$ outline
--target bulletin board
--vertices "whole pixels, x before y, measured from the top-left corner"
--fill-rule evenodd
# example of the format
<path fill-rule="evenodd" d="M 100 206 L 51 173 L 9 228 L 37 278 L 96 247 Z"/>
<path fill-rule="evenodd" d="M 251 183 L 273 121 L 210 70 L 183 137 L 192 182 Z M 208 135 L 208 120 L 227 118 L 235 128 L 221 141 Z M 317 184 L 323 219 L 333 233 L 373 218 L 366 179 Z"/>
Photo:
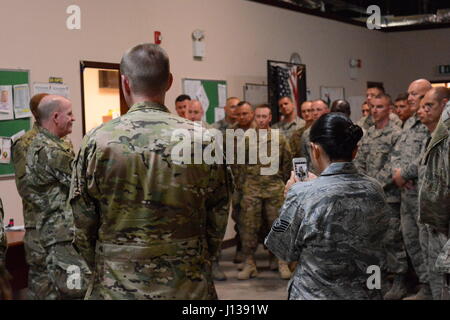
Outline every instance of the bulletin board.
<path fill-rule="evenodd" d="M 0 137 L 10 137 L 22 130 L 26 131 L 30 130 L 31 124 L 30 118 L 20 118 L 22 119 L 4 120 L 0 120 Z M 8 85 L 29 84 L 29 70 L 12 70 L 0 69 L 0 85 Z M 0 163 L 0 177 L 7 177 L 14 176 L 14 168 L 12 162 L 8 164 L 4 164 Z"/>
<path fill-rule="evenodd" d="M 203 120 L 210 124 L 215 122 L 224 118 L 224 107 L 226 103 L 227 95 L 227 83 L 223 80 L 213 80 L 191 79 L 182 79 L 182 83 L 183 93 L 189 95 L 193 99 L 199 100 L 201 102 L 205 112 Z"/>

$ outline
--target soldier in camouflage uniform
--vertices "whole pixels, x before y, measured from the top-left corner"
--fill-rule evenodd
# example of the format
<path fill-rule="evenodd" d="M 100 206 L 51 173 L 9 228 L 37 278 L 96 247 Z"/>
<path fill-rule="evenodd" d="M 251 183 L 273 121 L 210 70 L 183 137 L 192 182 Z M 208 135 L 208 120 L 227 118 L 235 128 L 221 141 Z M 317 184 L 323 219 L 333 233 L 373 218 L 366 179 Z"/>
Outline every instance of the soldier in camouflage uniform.
<path fill-rule="evenodd" d="M 418 223 L 418 191 L 417 187 L 418 175 L 418 163 L 414 161 L 421 158 L 420 156 L 424 141 L 431 135 L 426 126 L 422 124 L 416 113 L 420 105 L 420 100 L 431 87 L 431 84 L 426 80 L 416 80 L 409 85 L 408 94 L 408 103 L 414 114 L 404 123 L 401 137 L 396 144 L 391 158 L 393 171 L 393 179 L 396 184 L 401 189 L 401 200 L 400 213 L 402 233 L 406 251 L 411 261 L 413 267 L 418 277 L 420 285 L 420 289 L 414 299 L 431 299 L 431 294 L 428 282 L 427 268 L 424 259 L 419 236 L 422 225 Z M 400 295 L 394 294 L 396 300 Z M 407 181 L 409 185 L 405 185 Z"/>
<path fill-rule="evenodd" d="M 232 218 L 235 223 L 236 239 L 237 243 L 235 256 L 232 262 L 239 264 L 237 269 L 242 270 L 243 266 L 241 263 L 244 261 L 244 255 L 242 251 L 242 244 L 240 236 L 240 232 L 238 227 L 239 217 L 241 210 L 241 204 L 243 193 L 242 189 L 243 187 L 243 178 L 239 174 L 238 167 L 235 162 L 231 167 L 233 173 L 235 189 L 232 198 Z M 235 131 L 241 128 L 244 132 L 250 129 L 256 129 L 256 124 L 254 121 L 254 114 L 253 107 L 249 102 L 241 101 L 237 105 L 235 111 L 237 121 L 229 129 L 234 130 L 226 134 L 237 132 Z M 237 146 L 241 137 L 236 136 L 235 141 L 235 149 L 234 154 L 237 155 Z"/>
<path fill-rule="evenodd" d="M 72 169 L 71 165 L 74 155 L 72 149 L 62 138 L 71 132 L 74 119 L 72 113 L 72 105 L 70 101 L 60 96 L 47 95 L 39 104 L 38 111 L 40 124 L 37 128 L 37 133 L 30 145 L 26 157 L 26 176 L 23 182 L 28 193 L 28 197 L 36 223 L 36 232 L 40 245 L 45 251 L 46 272 L 51 282 L 50 289 L 46 290 L 46 296 L 36 298 L 43 299 L 78 299 L 84 297 L 89 270 L 72 246 L 73 236 L 73 218 L 71 210 L 66 205 L 69 191 Z M 80 283 L 74 287 L 69 287 L 68 282 L 71 266 L 75 266 L 79 272 L 81 279 Z"/>
<path fill-rule="evenodd" d="M 294 132 L 299 129 L 305 126 L 305 120 L 297 116 L 294 104 L 290 97 L 281 97 L 278 101 L 279 110 L 283 114 L 284 118 L 272 126 L 273 129 L 280 129 L 281 133 L 289 140 Z"/>
<path fill-rule="evenodd" d="M 274 171 L 269 173 L 264 173 L 262 169 L 270 167 L 273 163 L 263 165 L 259 158 L 257 164 L 241 164 L 238 166 L 239 174 L 243 181 L 243 196 L 241 202 L 241 213 L 239 217 L 239 228 L 242 241 L 243 251 L 246 259 L 243 270 L 238 273 L 238 279 L 245 280 L 257 276 L 257 270 L 254 255 L 258 245 L 258 235 L 263 225 L 270 227 L 278 216 L 278 212 L 282 205 L 284 199 L 283 195 L 284 183 L 288 178 L 291 170 L 291 158 L 290 148 L 283 134 L 278 129 L 270 129 L 270 123 L 272 119 L 270 106 L 266 105 L 262 105 L 255 108 L 255 120 L 257 127 L 255 139 L 248 139 L 246 145 L 246 155 L 250 156 L 250 152 L 258 150 L 258 154 L 261 156 L 261 145 L 267 146 L 267 153 L 270 153 L 270 160 L 277 159 L 278 165 Z M 278 270 L 282 279 L 289 279 L 291 274 L 286 261 L 278 260 Z M 265 236 L 269 230 L 265 230 L 264 232 Z"/>
<path fill-rule="evenodd" d="M 121 65 L 123 94 L 130 108 L 128 113 L 96 128 L 86 135 L 74 163 L 73 179 L 70 194 L 70 202 L 73 209 L 76 229 L 75 234 L 75 245 L 95 274 L 86 299 L 217 299 L 211 272 L 211 259 L 218 254 L 225 231 L 228 217 L 230 176 L 225 165 L 219 164 L 208 165 L 203 160 L 200 164 L 189 163 L 194 157 L 193 147 L 205 148 L 209 144 L 196 141 L 186 153 L 183 149 L 183 162 L 175 148 L 179 146 L 178 136 L 186 133 L 190 139 L 196 126 L 190 121 L 174 115 L 163 105 L 166 91 L 170 88 L 172 81 L 168 57 L 161 47 L 151 44 L 142 44 L 131 49 L 122 57 Z"/>
<path fill-rule="evenodd" d="M 235 112 L 237 105 L 240 101 L 240 99 L 235 97 L 229 97 L 226 102 L 226 104 L 224 108 L 225 114 L 225 118 L 216 122 L 212 125 L 212 127 L 219 130 L 224 134 L 225 134 L 225 130 L 229 128 L 235 123 L 237 118 L 235 114 Z"/>
<path fill-rule="evenodd" d="M 432 88 L 425 96 L 419 113 L 421 120 L 428 128 L 432 134 L 421 160 L 419 171 L 419 222 L 425 224 L 426 236 L 420 237 L 427 267 L 429 281 L 432 294 L 434 300 L 445 299 L 450 299 L 449 285 L 450 263 L 449 231 L 450 227 L 450 164 L 450 142 L 449 138 L 450 116 L 449 89 L 443 88 Z M 439 110 L 443 111 L 439 121 Z M 447 101 L 447 107 L 443 106 Z M 447 241 L 447 248 L 444 247 Z"/>
<path fill-rule="evenodd" d="M 289 144 L 291 149 L 292 157 L 300 157 L 300 147 L 301 138 L 305 130 L 309 128 L 312 124 L 314 120 L 313 121 L 312 106 L 312 101 L 305 101 L 301 106 L 300 111 L 301 109 L 301 117 L 305 120 L 305 124 L 302 128 L 298 129 L 293 132 L 291 137 L 289 140 Z"/>
<path fill-rule="evenodd" d="M 405 278 L 408 267 L 407 259 L 402 236 L 400 222 L 400 191 L 392 180 L 392 175 L 391 158 L 393 149 L 401 134 L 401 129 L 392 122 L 389 118 L 390 107 L 389 104 L 389 98 L 385 96 L 380 96 L 373 100 L 371 112 L 376 124 L 369 129 L 363 138 L 354 163 L 359 172 L 376 179 L 382 186 L 386 195 L 386 200 L 390 207 L 389 214 L 389 225 L 388 241 L 396 246 L 388 257 L 387 272 L 395 274 L 393 289 L 396 292 L 400 292 L 402 296 L 406 295 Z M 385 299 L 392 299 L 397 297 L 388 292 L 385 295 Z M 384 285 L 382 291 L 387 291 Z"/>
<path fill-rule="evenodd" d="M 11 288 L 9 282 L 11 278 L 5 266 L 5 260 L 7 247 L 7 243 L 6 236 L 4 231 L 4 227 L 3 220 L 4 216 L 3 205 L 0 198 L 0 300 L 4 299 L 8 300 L 12 299 L 12 293 Z"/>
<path fill-rule="evenodd" d="M 298 262 L 297 268 L 288 287 L 290 299 L 308 300 L 323 299 L 382 299 L 380 291 L 368 286 L 368 266 L 384 267 L 386 258 L 385 243 L 388 207 L 381 186 L 376 180 L 359 173 L 351 161 L 356 151 L 357 143 L 363 134 L 361 128 L 352 124 L 351 120 L 341 114 L 331 113 L 322 117 L 314 123 L 311 129 L 312 153 L 315 165 L 320 173 L 319 177 L 313 180 L 294 184 L 289 191 L 279 215 L 264 243 L 281 259 Z"/>
<path fill-rule="evenodd" d="M 28 278 L 28 299 L 45 299 L 51 289 L 51 282 L 47 275 L 45 259 L 46 256 L 44 248 L 40 245 L 38 234 L 36 230 L 36 215 L 29 200 L 30 196 L 30 192 L 26 188 L 26 183 L 27 179 L 25 165 L 26 167 L 26 156 L 30 145 L 38 132 L 39 121 L 37 109 L 40 102 L 44 97 L 49 95 L 44 93 L 33 96 L 30 101 L 30 109 L 35 119 L 33 127 L 17 140 L 13 143 L 12 150 L 12 158 L 14 166 L 16 187 L 22 199 L 24 222 L 26 231 L 24 239 L 24 245 L 26 257 L 26 261 L 29 267 Z"/>
<path fill-rule="evenodd" d="M 308 168 L 310 172 L 317 173 L 316 169 L 313 167 L 311 159 L 310 150 L 310 143 L 309 136 L 311 127 L 310 127 L 304 131 L 301 137 L 300 146 L 300 157 L 305 157 L 307 160 Z M 329 108 L 325 101 L 319 99 L 312 102 L 312 106 L 313 114 L 312 112 L 313 121 L 315 121 L 321 117 L 322 115 L 330 112 Z"/>

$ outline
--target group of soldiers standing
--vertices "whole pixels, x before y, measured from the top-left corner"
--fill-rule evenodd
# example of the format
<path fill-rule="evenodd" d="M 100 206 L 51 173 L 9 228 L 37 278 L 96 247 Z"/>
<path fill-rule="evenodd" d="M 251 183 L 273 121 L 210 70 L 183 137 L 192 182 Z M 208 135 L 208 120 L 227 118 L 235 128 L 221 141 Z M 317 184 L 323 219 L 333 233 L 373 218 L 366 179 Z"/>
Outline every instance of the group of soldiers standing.
<path fill-rule="evenodd" d="M 43 94 L 34 96 L 29 103 L 36 122 L 33 128 L 12 144 L 17 188 L 22 199 L 26 232 L 24 241 L 29 273 L 29 299 L 217 299 L 213 280 L 227 280 L 219 265 L 221 246 L 230 210 L 235 223 L 237 245 L 234 260 L 239 270 L 238 279 L 245 280 L 258 276 L 255 253 L 277 217 L 284 200 L 285 182 L 291 175 L 293 158 L 304 157 L 312 174 L 316 171 L 311 161 L 309 134 L 313 122 L 329 112 L 340 112 L 350 116 L 350 106 L 346 100 L 335 100 L 331 106 L 321 99 L 303 102 L 298 116 L 290 96 L 277 100 L 282 119 L 272 126 L 272 108 L 266 104 L 254 106 L 235 97 L 227 98 L 225 109 L 225 118 L 211 125 L 202 121 L 204 112 L 200 102 L 182 94 L 175 101 L 177 115 L 172 115 L 164 105 L 165 95 L 173 80 L 167 55 L 158 45 L 142 44 L 127 51 L 121 60 L 122 90 L 130 109 L 126 114 L 90 131 L 84 138 L 77 156 L 67 136 L 72 130 L 73 116 L 71 102 L 63 97 Z M 420 286 L 412 299 L 440 299 L 447 290 L 450 271 L 448 235 L 450 216 L 448 192 L 449 178 L 449 89 L 432 87 L 426 79 L 411 82 L 405 101 L 397 99 L 396 107 L 382 87 L 368 87 L 362 118 L 358 123 L 365 131 L 354 163 L 358 171 L 376 179 L 383 188 L 389 207 L 388 241 L 396 248 L 388 257 L 386 273 L 394 283 L 383 283 L 384 299 L 403 299 L 407 294 L 406 277 L 411 268 L 417 276 Z M 181 128 L 193 133 L 199 122 L 202 127 L 218 129 L 224 136 L 228 129 L 257 133 L 255 141 L 243 136 L 246 155 L 263 144 L 279 162 L 276 174 L 262 175 L 260 171 L 269 165 L 258 159 L 257 163 L 205 164 L 190 165 L 172 159 L 173 131 Z M 6 298 L 10 297 L 7 272 L 3 264 L 5 248 L 3 228 L 0 228 L 0 292 Z M 270 269 L 279 272 L 281 279 L 290 279 L 293 266 L 269 253 Z M 207 149 L 210 142 L 202 142 L 201 148 Z"/>

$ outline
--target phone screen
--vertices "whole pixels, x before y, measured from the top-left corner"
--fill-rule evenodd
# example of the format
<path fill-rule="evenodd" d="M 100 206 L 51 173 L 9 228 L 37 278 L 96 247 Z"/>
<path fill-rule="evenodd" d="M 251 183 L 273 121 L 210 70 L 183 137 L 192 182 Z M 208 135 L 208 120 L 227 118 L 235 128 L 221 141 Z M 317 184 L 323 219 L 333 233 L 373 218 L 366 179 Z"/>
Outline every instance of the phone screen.
<path fill-rule="evenodd" d="M 296 175 L 301 181 L 305 181 L 308 176 L 308 173 L 307 162 L 306 158 L 294 158 L 293 161 L 293 169 Z"/>

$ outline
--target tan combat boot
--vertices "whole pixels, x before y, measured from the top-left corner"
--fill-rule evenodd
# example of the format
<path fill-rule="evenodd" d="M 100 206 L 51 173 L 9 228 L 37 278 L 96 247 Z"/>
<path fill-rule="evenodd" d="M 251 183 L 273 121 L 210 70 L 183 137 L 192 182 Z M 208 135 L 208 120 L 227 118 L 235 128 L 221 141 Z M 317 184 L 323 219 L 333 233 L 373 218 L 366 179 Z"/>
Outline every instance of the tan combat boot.
<path fill-rule="evenodd" d="M 291 272 L 290 270 L 287 262 L 280 260 L 279 260 L 278 264 L 278 268 L 280 275 L 281 279 L 287 280 L 291 278 Z"/>
<path fill-rule="evenodd" d="M 258 273 L 257 271 L 256 264 L 253 257 L 248 257 L 245 261 L 243 270 L 239 272 L 237 278 L 240 280 L 247 280 L 253 277 L 256 277 Z"/>

